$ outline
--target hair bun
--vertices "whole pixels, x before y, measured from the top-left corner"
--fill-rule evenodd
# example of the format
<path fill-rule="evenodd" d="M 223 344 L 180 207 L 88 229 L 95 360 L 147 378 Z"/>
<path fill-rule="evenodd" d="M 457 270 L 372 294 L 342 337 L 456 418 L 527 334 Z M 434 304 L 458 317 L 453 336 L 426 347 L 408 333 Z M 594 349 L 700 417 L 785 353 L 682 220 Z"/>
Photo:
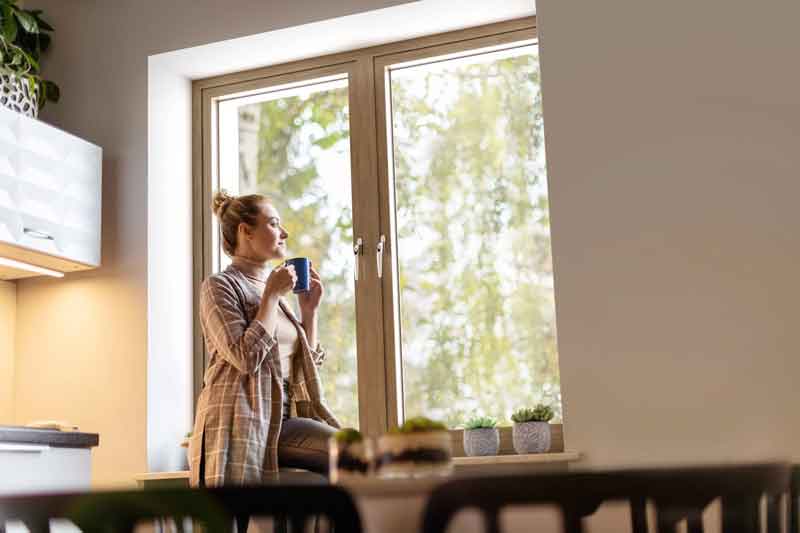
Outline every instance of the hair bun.
<path fill-rule="evenodd" d="M 223 189 L 216 191 L 213 197 L 212 204 L 212 211 L 217 217 L 221 219 L 227 209 L 235 198 L 229 194 Z"/>

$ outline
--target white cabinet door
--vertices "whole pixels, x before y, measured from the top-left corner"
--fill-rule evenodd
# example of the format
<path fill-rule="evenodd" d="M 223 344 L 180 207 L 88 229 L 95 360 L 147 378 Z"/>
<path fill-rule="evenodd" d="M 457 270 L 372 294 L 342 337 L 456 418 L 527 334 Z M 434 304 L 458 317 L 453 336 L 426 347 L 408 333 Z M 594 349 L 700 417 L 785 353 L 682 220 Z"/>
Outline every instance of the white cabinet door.
<path fill-rule="evenodd" d="M 8 443 L 0 443 L 0 495 L 49 492 L 86 491 L 90 489 L 91 475 L 91 448 L 61 448 L 39 445 Z"/>
<path fill-rule="evenodd" d="M 37 120 L 0 107 L 0 240 L 5 242 L 91 267 L 100 265 L 102 152 L 99 147 Z"/>

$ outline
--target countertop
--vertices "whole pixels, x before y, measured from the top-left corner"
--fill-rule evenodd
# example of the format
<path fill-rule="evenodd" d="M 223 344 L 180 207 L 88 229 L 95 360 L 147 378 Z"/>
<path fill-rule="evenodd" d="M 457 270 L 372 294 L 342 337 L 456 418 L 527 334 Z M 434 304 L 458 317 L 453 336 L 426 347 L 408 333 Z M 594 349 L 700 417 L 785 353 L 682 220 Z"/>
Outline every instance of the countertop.
<path fill-rule="evenodd" d="M 94 433 L 75 432 L 46 429 L 37 429 L 20 426 L 6 426 L 0 425 L 0 444 L 24 444 L 47 445 L 52 447 L 69 448 L 89 448 L 99 446 L 99 435 Z"/>

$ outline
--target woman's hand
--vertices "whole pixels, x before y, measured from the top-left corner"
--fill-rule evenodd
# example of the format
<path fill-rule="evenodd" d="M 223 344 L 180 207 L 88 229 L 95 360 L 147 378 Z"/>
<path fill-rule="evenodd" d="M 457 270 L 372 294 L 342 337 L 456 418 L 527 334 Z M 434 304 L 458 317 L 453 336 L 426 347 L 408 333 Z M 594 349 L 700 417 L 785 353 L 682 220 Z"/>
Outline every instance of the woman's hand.
<path fill-rule="evenodd" d="M 304 319 L 312 317 L 315 315 L 324 293 L 324 287 L 318 272 L 310 265 L 310 270 L 309 291 L 298 294 L 299 308 Z"/>
<path fill-rule="evenodd" d="M 285 266 L 281 265 L 273 270 L 269 275 L 266 281 L 262 299 L 267 300 L 273 300 L 277 301 L 278 298 L 292 291 L 297 279 L 294 266 L 292 265 Z"/>
<path fill-rule="evenodd" d="M 260 305 L 255 317 L 256 320 L 260 321 L 268 333 L 274 336 L 277 328 L 277 313 L 279 298 L 293 289 L 297 278 L 293 265 L 285 266 L 281 265 L 272 271 L 267 278 Z"/>

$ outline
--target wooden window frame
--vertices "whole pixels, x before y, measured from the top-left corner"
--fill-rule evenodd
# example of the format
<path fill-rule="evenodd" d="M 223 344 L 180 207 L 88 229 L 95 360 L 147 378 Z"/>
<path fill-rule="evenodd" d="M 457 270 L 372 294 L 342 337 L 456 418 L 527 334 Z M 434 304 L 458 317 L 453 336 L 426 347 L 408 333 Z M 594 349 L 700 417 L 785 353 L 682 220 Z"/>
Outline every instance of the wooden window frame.
<path fill-rule="evenodd" d="M 367 434 L 378 435 L 396 426 L 402 415 L 402 380 L 396 280 L 397 265 L 393 203 L 392 165 L 390 159 L 391 127 L 387 120 L 387 69 L 390 65 L 450 54 L 465 54 L 472 50 L 508 45 L 537 39 L 536 16 L 518 19 L 255 69 L 192 81 L 193 275 L 194 399 L 199 395 L 207 358 L 199 321 L 198 305 L 200 282 L 212 273 L 212 215 L 209 208 L 212 191 L 212 181 L 218 174 L 214 159 L 215 140 L 212 136 L 215 117 L 215 99 L 231 94 L 336 74 L 346 73 L 349 79 L 350 95 L 351 160 L 353 191 L 353 235 L 364 240 L 364 253 L 359 262 L 360 279 L 356 286 L 356 311 L 359 412 L 360 429 Z M 373 252 L 381 235 L 388 236 L 383 256 L 383 271 L 391 273 L 379 279 Z M 561 424 L 554 424 L 553 452 L 564 450 Z M 510 453 L 510 428 L 501 428 L 501 453 Z M 452 431 L 454 441 L 460 441 L 461 431 Z M 377 197 L 378 206 L 369 205 Z M 382 316 L 384 320 L 374 321 L 375 316 Z"/>

